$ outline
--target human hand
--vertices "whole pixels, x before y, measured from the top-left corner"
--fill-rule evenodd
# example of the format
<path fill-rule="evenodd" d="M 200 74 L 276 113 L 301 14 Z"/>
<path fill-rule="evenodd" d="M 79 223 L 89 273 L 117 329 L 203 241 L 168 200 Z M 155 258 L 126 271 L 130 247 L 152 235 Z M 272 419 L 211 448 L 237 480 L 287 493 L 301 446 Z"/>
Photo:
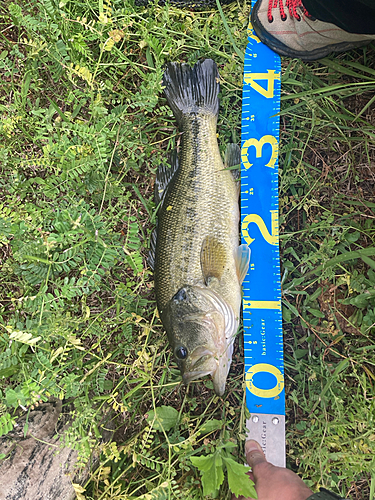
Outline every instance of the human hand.
<path fill-rule="evenodd" d="M 251 440 L 245 443 L 245 452 L 247 461 L 252 470 L 249 474 L 250 478 L 255 482 L 255 488 L 258 496 L 258 500 L 305 500 L 314 493 L 304 484 L 300 477 L 290 470 L 281 467 L 277 467 L 267 462 L 264 454 L 259 444 L 255 440 Z M 242 496 L 238 498 L 233 495 L 232 500 L 253 500 L 255 499 L 245 498 Z"/>

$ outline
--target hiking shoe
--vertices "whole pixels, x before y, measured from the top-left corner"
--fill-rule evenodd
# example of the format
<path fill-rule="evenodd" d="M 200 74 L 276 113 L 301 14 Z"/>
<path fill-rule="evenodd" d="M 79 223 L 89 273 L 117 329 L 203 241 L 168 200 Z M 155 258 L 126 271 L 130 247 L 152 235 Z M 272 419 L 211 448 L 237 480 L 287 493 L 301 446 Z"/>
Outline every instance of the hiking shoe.
<path fill-rule="evenodd" d="M 262 42 L 281 55 L 299 58 L 306 61 L 310 61 L 322 58 L 333 52 L 341 52 L 370 43 L 375 39 L 375 35 L 357 34 L 349 33 L 332 24 L 317 20 L 308 13 L 301 0 L 258 0 L 253 9 L 251 15 L 252 26 Z"/>

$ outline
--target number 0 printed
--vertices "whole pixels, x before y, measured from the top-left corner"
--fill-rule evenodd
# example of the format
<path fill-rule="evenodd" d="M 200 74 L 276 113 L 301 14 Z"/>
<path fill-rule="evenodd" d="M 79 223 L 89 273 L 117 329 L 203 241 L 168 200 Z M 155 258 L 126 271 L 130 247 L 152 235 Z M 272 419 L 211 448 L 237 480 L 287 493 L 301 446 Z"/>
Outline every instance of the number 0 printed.
<path fill-rule="evenodd" d="M 281 393 L 284 388 L 284 376 L 282 372 L 276 367 L 270 364 L 264 363 L 260 363 L 251 367 L 248 371 L 245 376 L 246 381 L 246 385 L 250 392 L 255 395 L 262 398 L 275 398 Z M 276 380 L 273 388 L 267 389 L 262 389 L 257 387 L 254 382 L 253 377 L 257 374 L 263 372 L 273 374 Z"/>

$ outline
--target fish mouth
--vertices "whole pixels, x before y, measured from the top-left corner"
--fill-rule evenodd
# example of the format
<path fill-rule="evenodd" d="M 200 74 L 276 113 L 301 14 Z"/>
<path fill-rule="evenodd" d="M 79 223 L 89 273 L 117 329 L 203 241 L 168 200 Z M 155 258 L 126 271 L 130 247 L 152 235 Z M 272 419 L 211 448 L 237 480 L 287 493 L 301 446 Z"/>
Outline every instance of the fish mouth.
<path fill-rule="evenodd" d="M 207 349 L 198 348 L 192 353 L 191 357 L 192 361 L 190 365 L 190 369 L 183 374 L 183 380 L 186 385 L 192 381 L 199 379 L 207 375 L 211 375 L 215 393 L 219 396 L 223 396 L 225 390 L 227 377 L 231 363 L 233 347 L 232 345 L 226 349 L 224 353 L 219 355 Z"/>
<path fill-rule="evenodd" d="M 214 354 L 211 350 L 205 348 L 197 347 L 191 354 L 189 366 L 189 370 L 184 373 L 183 376 L 184 383 L 187 384 L 192 381 L 213 373 L 216 369 L 217 365 Z"/>

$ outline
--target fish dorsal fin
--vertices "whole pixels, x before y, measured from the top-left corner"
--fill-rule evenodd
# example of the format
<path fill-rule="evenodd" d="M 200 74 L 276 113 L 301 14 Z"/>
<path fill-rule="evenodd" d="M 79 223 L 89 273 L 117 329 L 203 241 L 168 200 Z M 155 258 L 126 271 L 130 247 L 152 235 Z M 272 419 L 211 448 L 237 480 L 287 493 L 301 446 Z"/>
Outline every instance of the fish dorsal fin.
<path fill-rule="evenodd" d="M 240 171 L 241 153 L 240 149 L 238 145 L 234 143 L 229 143 L 226 149 L 224 163 L 226 168 L 230 170 L 235 180 L 238 180 L 240 175 Z M 238 168 L 232 168 L 236 166 Z"/>
<path fill-rule="evenodd" d="M 155 201 L 156 205 L 163 203 L 169 184 L 174 176 L 174 175 L 178 169 L 179 165 L 177 151 L 174 151 L 171 156 L 170 163 L 170 167 L 164 165 L 160 165 L 157 171 L 155 183 Z"/>
<path fill-rule="evenodd" d="M 241 244 L 238 248 L 235 258 L 236 262 L 237 274 L 239 279 L 240 285 L 245 278 L 249 268 L 251 251 L 247 244 Z"/>
<path fill-rule="evenodd" d="M 227 259 L 227 254 L 224 245 L 217 240 L 214 236 L 207 236 L 203 241 L 201 249 L 201 254 L 200 258 L 201 262 L 201 267 L 203 275 L 206 284 L 207 286 L 211 278 L 215 278 L 220 279 L 224 271 Z"/>
<path fill-rule="evenodd" d="M 155 268 L 156 249 L 157 233 L 157 223 L 156 226 L 153 230 L 151 235 L 150 244 L 150 248 L 147 259 L 148 264 L 152 270 L 153 272 Z"/>

